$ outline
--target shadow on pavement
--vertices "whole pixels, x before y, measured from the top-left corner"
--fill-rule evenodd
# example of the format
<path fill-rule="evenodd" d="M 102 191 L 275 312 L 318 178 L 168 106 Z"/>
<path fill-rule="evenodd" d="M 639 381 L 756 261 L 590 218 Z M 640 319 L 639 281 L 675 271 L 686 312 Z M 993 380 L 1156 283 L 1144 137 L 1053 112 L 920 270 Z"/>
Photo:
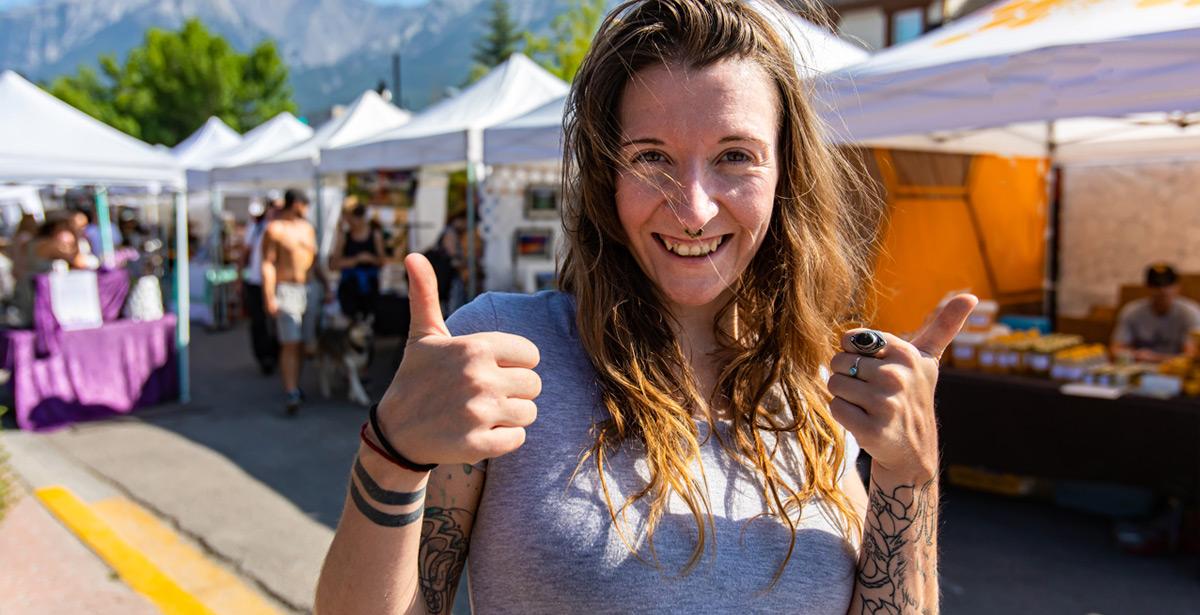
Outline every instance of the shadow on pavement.
<path fill-rule="evenodd" d="M 192 403 L 186 407 L 175 404 L 139 412 L 140 420 L 174 432 L 221 454 L 294 504 L 309 516 L 330 528 L 336 527 L 344 497 L 350 465 L 358 446 L 359 427 L 366 416 L 366 409 L 346 401 L 344 387 L 335 383 L 330 401 L 318 395 L 315 362 L 306 365 L 301 384 L 307 399 L 298 416 L 289 418 L 284 413 L 282 388 L 278 375 L 263 376 L 251 357 L 247 332 L 240 328 L 219 333 L 197 332 L 192 341 Z M 392 376 L 402 339 L 379 339 L 367 389 L 373 400 L 381 396 Z"/>

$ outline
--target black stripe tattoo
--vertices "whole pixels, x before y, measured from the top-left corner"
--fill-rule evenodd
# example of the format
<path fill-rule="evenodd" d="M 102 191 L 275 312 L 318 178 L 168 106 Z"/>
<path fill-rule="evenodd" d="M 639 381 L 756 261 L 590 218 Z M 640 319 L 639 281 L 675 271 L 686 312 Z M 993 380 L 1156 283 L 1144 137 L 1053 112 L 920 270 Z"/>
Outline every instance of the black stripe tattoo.
<path fill-rule="evenodd" d="M 373 480 L 362 465 L 360 460 L 356 458 L 354 470 L 356 476 L 369 497 L 380 504 L 389 505 L 409 505 L 421 501 L 425 493 L 425 488 L 423 487 L 417 491 L 411 492 L 392 491 L 384 489 Z"/>
<path fill-rule="evenodd" d="M 369 503 L 365 499 L 359 491 L 356 485 L 352 481 L 350 489 L 351 498 L 361 514 L 377 525 L 385 527 L 402 527 L 418 521 L 422 517 L 423 511 L 420 507 L 410 513 L 394 514 L 389 514 L 375 508 Z"/>

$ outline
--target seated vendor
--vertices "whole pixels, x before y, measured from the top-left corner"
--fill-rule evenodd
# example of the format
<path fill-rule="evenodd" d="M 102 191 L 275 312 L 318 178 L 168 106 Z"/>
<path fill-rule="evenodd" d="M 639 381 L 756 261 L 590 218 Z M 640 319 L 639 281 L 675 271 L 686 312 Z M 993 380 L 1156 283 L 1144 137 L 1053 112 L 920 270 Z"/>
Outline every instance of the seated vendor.
<path fill-rule="evenodd" d="M 1151 291 L 1151 296 L 1129 302 L 1120 312 L 1113 334 L 1111 348 L 1114 356 L 1131 356 L 1136 361 L 1159 362 L 1180 355 L 1196 356 L 1196 347 L 1190 336 L 1191 331 L 1200 330 L 1200 305 L 1189 299 L 1180 297 L 1180 287 L 1177 273 L 1170 265 L 1160 263 L 1150 266 L 1146 272 L 1146 285 Z"/>

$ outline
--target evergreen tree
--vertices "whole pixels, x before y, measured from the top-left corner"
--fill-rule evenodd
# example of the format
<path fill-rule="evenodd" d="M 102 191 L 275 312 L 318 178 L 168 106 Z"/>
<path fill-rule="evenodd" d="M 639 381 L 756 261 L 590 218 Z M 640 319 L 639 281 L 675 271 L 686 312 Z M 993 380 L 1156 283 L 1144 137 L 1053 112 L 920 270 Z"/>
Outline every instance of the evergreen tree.
<path fill-rule="evenodd" d="M 487 24 L 487 33 L 476 43 L 473 58 L 475 64 L 468 79 L 468 83 L 475 81 L 489 70 L 507 60 L 513 53 L 517 52 L 523 38 L 523 33 L 519 32 L 515 23 L 511 18 L 507 0 L 493 0 Z"/>
<path fill-rule="evenodd" d="M 283 111 L 296 111 L 288 78 L 288 70 L 271 41 L 263 42 L 247 54 L 237 53 L 225 39 L 208 31 L 198 19 L 190 19 L 176 32 L 153 28 L 147 31 L 142 45 L 130 51 L 123 66 L 110 54 L 99 58 L 103 79 L 92 69 L 81 66 L 76 75 L 59 77 L 49 87 L 51 93 L 92 116 L 133 136 L 149 142 L 173 145 L 185 138 L 209 117 L 216 115 L 240 133 L 250 129 Z"/>

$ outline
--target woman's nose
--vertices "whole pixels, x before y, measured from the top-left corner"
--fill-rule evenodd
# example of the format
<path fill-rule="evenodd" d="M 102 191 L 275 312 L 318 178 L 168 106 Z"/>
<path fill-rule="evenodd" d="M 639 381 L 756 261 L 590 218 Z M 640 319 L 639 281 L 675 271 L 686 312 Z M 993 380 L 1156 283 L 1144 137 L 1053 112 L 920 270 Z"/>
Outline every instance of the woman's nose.
<path fill-rule="evenodd" d="M 698 230 L 702 228 L 717 215 L 719 209 L 712 190 L 708 188 L 704 169 L 693 169 L 679 177 L 678 194 L 671 204 L 674 212 L 685 229 Z"/>

